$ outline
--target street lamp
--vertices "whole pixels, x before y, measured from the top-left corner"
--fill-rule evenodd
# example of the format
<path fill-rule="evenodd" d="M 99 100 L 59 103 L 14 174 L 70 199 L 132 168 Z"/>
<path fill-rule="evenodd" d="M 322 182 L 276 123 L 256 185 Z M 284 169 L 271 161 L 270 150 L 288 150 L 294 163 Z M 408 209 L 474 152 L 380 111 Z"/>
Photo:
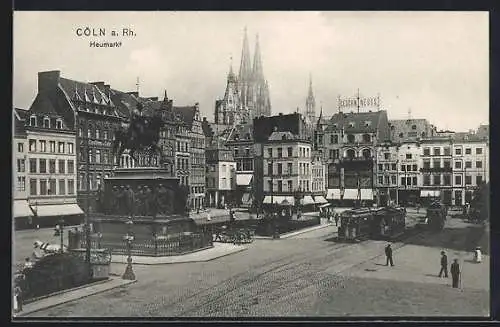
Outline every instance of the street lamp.
<path fill-rule="evenodd" d="M 132 234 L 132 228 L 133 224 L 132 217 L 129 217 L 125 224 L 127 225 L 127 233 L 125 237 L 124 238 L 127 243 L 127 266 L 125 271 L 122 277 L 122 279 L 129 280 L 135 280 L 136 278 L 132 268 L 132 255 L 131 257 L 132 241 L 134 240 L 134 236 Z"/>

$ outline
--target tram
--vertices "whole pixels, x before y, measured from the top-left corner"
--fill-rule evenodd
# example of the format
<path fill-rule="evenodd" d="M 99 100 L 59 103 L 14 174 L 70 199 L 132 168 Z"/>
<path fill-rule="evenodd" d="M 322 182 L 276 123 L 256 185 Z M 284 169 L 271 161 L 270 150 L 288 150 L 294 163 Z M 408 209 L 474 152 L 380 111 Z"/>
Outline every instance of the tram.
<path fill-rule="evenodd" d="M 359 241 L 363 239 L 392 239 L 404 233 L 406 224 L 405 219 L 406 215 L 404 209 L 391 207 L 373 209 L 369 208 L 351 209 L 342 213 L 340 219 L 340 225 L 338 231 L 338 239 L 342 241 Z"/>

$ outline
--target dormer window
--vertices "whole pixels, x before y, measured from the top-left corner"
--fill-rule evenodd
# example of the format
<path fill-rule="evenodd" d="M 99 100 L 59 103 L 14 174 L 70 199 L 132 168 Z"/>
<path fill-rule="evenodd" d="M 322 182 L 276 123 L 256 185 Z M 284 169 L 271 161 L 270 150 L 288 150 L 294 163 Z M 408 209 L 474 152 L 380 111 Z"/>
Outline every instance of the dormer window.
<path fill-rule="evenodd" d="M 354 122 L 350 122 L 349 125 L 350 128 L 353 128 L 355 124 Z"/>
<path fill-rule="evenodd" d="M 62 125 L 62 120 L 58 119 L 56 121 L 56 127 L 57 129 L 61 129 L 63 128 Z"/>
<path fill-rule="evenodd" d="M 50 119 L 47 117 L 46 116 L 43 120 L 43 127 L 46 128 L 50 128 Z"/>
<path fill-rule="evenodd" d="M 336 130 L 337 127 L 337 124 L 333 124 L 333 126 Z"/>
<path fill-rule="evenodd" d="M 31 116 L 30 119 L 30 126 L 32 126 L 36 127 L 37 125 L 37 117 L 35 116 Z"/>
<path fill-rule="evenodd" d="M 371 126 L 371 121 L 365 121 L 365 127 L 367 127 Z"/>
<path fill-rule="evenodd" d="M 286 140 L 287 138 L 285 134 L 282 135 L 282 140 Z"/>
<path fill-rule="evenodd" d="M 416 125 L 412 125 L 411 129 L 414 130 L 418 129 L 417 128 L 417 126 Z"/>
<path fill-rule="evenodd" d="M 99 114 L 99 108 L 95 107 L 95 113 Z"/>

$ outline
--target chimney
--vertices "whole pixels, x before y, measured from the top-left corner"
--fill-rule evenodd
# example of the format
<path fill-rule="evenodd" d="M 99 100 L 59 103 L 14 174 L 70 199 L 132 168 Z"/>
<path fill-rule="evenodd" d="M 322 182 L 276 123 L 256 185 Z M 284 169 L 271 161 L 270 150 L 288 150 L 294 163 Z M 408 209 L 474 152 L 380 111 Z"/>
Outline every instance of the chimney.
<path fill-rule="evenodd" d="M 38 92 L 44 92 L 56 89 L 59 83 L 60 76 L 60 72 L 59 70 L 55 70 L 53 71 L 39 72 L 38 75 Z"/>

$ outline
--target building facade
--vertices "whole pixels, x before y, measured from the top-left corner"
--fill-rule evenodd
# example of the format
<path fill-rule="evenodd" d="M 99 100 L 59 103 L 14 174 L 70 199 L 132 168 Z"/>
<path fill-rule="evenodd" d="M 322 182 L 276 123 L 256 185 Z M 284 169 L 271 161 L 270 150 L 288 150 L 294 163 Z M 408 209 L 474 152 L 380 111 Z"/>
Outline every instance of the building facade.
<path fill-rule="evenodd" d="M 299 136 L 289 132 L 279 132 L 277 130 L 270 135 L 268 140 L 263 147 L 264 169 L 263 181 L 264 183 L 264 204 L 275 204 L 282 205 L 286 203 L 293 206 L 297 204 L 296 199 L 302 200 L 306 197 L 314 203 L 312 197 L 311 184 L 311 167 L 312 147 L 310 143 Z"/>
<path fill-rule="evenodd" d="M 29 182 L 27 172 L 27 165 L 28 155 L 27 157 L 28 145 L 25 126 L 26 120 L 29 111 L 20 109 L 14 109 L 13 112 L 14 123 L 13 130 L 14 132 L 12 145 L 13 163 L 13 176 L 12 184 L 13 188 L 12 192 L 13 198 L 13 218 L 16 226 L 29 225 L 30 219 L 32 223 L 33 213 L 29 206 L 28 200 L 29 188 Z"/>
<path fill-rule="evenodd" d="M 389 141 L 377 144 L 376 153 L 376 179 L 378 194 L 378 205 L 382 206 L 386 206 L 392 203 L 398 203 L 399 177 L 399 153 L 400 145 Z"/>
<path fill-rule="evenodd" d="M 453 205 L 460 206 L 471 203 L 473 192 L 480 184 L 489 182 L 489 143 L 488 136 L 478 133 L 472 133 L 456 133 L 453 137 L 453 197 L 452 201 Z"/>
<path fill-rule="evenodd" d="M 318 151 L 312 150 L 311 165 L 311 192 L 314 198 L 316 204 L 323 204 L 327 203 L 326 197 L 327 189 L 326 185 L 327 183 L 326 165 L 325 165 L 323 157 Z"/>
<path fill-rule="evenodd" d="M 422 172 L 422 188 L 420 192 L 420 201 L 425 204 L 434 199 L 440 199 L 445 205 L 452 205 L 452 149 L 453 145 L 451 136 L 444 136 L 436 136 L 426 139 L 422 139 L 420 145 L 422 148 L 422 167 L 420 171 Z"/>
<path fill-rule="evenodd" d="M 222 208 L 226 205 L 235 203 L 233 196 L 236 190 L 236 166 L 231 149 L 230 149 L 224 145 L 222 140 L 218 139 L 208 146 L 206 150 L 206 175 L 207 181 L 206 185 L 207 191 L 206 200 L 207 206 Z"/>
<path fill-rule="evenodd" d="M 29 112 L 25 126 L 28 145 L 26 162 L 27 166 L 27 178 L 29 182 L 29 189 L 28 202 L 34 214 L 33 223 L 37 225 L 56 225 L 60 218 L 64 218 L 65 222 L 80 223 L 83 212 L 77 203 L 77 171 L 76 142 L 75 132 L 70 129 L 61 115 L 54 113 Z"/>
<path fill-rule="evenodd" d="M 425 119 L 416 119 L 408 118 L 410 119 L 390 120 L 389 123 L 391 135 L 391 140 L 396 143 L 411 142 L 416 142 L 421 139 L 430 137 L 434 136 L 436 132 L 436 128 L 432 125 Z"/>

